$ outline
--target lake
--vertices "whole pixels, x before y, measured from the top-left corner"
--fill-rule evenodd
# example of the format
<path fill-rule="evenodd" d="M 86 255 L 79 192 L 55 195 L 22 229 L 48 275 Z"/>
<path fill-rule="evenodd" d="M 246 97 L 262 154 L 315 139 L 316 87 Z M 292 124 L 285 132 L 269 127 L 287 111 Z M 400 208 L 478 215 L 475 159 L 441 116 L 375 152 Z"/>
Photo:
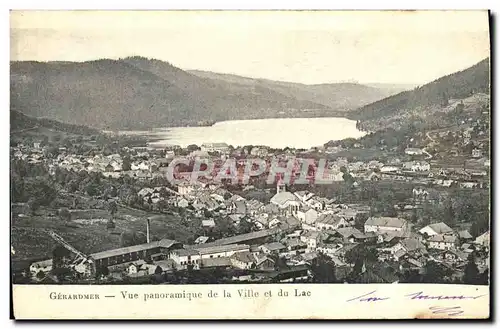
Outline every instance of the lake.
<path fill-rule="evenodd" d="M 294 148 L 308 148 L 322 145 L 331 140 L 339 140 L 347 138 L 360 138 L 366 133 L 356 129 L 356 121 L 336 117 L 334 118 L 295 118 L 273 119 L 238 120 L 218 122 L 212 126 L 200 127 L 181 127 L 156 129 L 149 135 L 154 136 L 155 142 L 150 145 L 179 145 L 183 147 L 192 144 L 200 145 L 206 143 L 224 142 L 233 146 L 256 145 L 263 145 L 275 148 L 289 147 Z"/>

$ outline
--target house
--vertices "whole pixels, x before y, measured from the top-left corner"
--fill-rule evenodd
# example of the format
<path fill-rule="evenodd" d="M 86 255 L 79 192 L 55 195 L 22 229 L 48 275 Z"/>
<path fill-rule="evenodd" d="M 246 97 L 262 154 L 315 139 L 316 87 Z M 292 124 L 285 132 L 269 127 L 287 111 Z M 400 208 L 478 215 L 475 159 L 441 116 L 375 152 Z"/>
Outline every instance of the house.
<path fill-rule="evenodd" d="M 466 253 L 472 253 L 474 250 L 474 246 L 472 244 L 468 243 L 465 243 L 461 245 L 460 250 L 461 250 Z"/>
<path fill-rule="evenodd" d="M 442 234 L 437 234 L 439 235 L 434 235 L 427 239 L 428 244 L 430 249 L 434 249 L 445 250 L 454 249 L 456 246 L 457 240 L 458 240 L 456 236 L 452 235 Z"/>
<path fill-rule="evenodd" d="M 202 227 L 205 228 L 211 228 L 215 227 L 215 221 L 213 219 L 210 219 L 206 220 L 202 220 Z"/>
<path fill-rule="evenodd" d="M 345 219 L 334 214 L 323 214 L 316 220 L 315 224 L 314 222 L 315 226 L 318 230 L 334 230 L 341 227 L 347 226 L 348 224 L 345 220 Z"/>
<path fill-rule="evenodd" d="M 140 271 L 141 267 L 147 263 L 143 260 L 137 260 L 137 261 L 133 263 L 128 266 L 127 271 L 129 275 L 136 274 Z"/>
<path fill-rule="evenodd" d="M 206 159 L 210 158 L 210 156 L 207 151 L 203 150 L 195 150 L 191 152 L 188 157 L 192 159 Z"/>
<path fill-rule="evenodd" d="M 296 237 L 294 238 L 287 239 L 283 242 L 286 246 L 287 251 L 292 254 L 298 254 L 303 253 L 305 252 L 307 248 L 307 244 L 299 239 L 299 238 Z"/>
<path fill-rule="evenodd" d="M 247 208 L 246 204 L 244 200 L 240 200 L 233 202 L 233 208 L 232 206 L 233 211 L 232 212 L 236 214 L 245 215 L 247 212 Z"/>
<path fill-rule="evenodd" d="M 428 162 L 424 161 L 412 161 L 408 162 L 404 162 L 403 165 L 403 170 L 414 172 L 423 172 L 430 171 L 430 165 Z"/>
<path fill-rule="evenodd" d="M 232 266 L 239 269 L 250 269 L 256 266 L 257 261 L 254 255 L 249 251 L 244 251 L 242 252 L 238 252 L 233 254 L 230 258 Z"/>
<path fill-rule="evenodd" d="M 472 151 L 472 157 L 475 158 L 481 158 L 483 155 L 483 151 L 481 149 L 475 148 Z"/>
<path fill-rule="evenodd" d="M 51 271 L 53 262 L 52 259 L 47 259 L 49 260 L 46 260 L 35 262 L 30 265 L 30 272 L 32 275 L 36 275 L 39 272 L 47 273 Z"/>
<path fill-rule="evenodd" d="M 229 245 L 212 246 L 208 246 L 200 245 L 200 247 L 197 246 L 191 249 L 182 249 L 172 250 L 170 253 L 170 257 L 176 264 L 178 268 L 184 266 L 191 265 L 198 267 L 205 266 L 204 261 L 208 259 L 214 258 L 218 258 L 231 257 L 234 253 L 246 251 L 250 251 L 250 246 L 243 244 L 227 244 Z"/>
<path fill-rule="evenodd" d="M 419 229 L 419 233 L 423 235 L 427 234 L 429 236 L 439 235 L 446 234 L 452 234 L 453 230 L 443 222 L 438 222 L 440 223 L 434 223 L 426 226 L 420 230 Z"/>
<path fill-rule="evenodd" d="M 193 242 L 196 244 L 203 244 L 208 242 L 210 238 L 211 237 L 205 236 L 200 236 Z"/>
<path fill-rule="evenodd" d="M 484 247 L 489 247 L 490 243 L 490 232 L 488 229 L 488 231 L 477 237 L 474 242 L 479 245 L 483 246 Z"/>
<path fill-rule="evenodd" d="M 189 206 L 189 202 L 184 198 L 183 197 L 179 197 L 176 201 L 176 206 L 181 208 L 185 208 Z"/>
<path fill-rule="evenodd" d="M 458 234 L 459 239 L 463 241 L 469 241 L 473 239 L 472 235 L 466 230 L 461 230 L 463 231 L 459 231 Z"/>
<path fill-rule="evenodd" d="M 310 251 L 315 251 L 318 245 L 321 240 L 321 236 L 319 232 L 315 231 L 306 231 L 300 236 L 301 241 L 307 244 L 307 250 Z"/>
<path fill-rule="evenodd" d="M 324 179 L 328 181 L 330 181 L 339 182 L 344 180 L 344 173 L 339 170 L 333 169 L 326 169 L 324 173 L 323 172 L 323 177 L 320 177 L 320 179 Z"/>
<path fill-rule="evenodd" d="M 381 167 L 380 171 L 383 173 L 387 173 L 398 172 L 400 168 L 396 166 L 392 165 L 386 165 L 382 167 Z"/>
<path fill-rule="evenodd" d="M 425 200 L 428 198 L 429 194 L 429 192 L 424 189 L 420 187 L 419 187 L 412 189 L 412 194 L 414 199 L 421 200 Z"/>
<path fill-rule="evenodd" d="M 254 257 L 256 257 L 256 268 L 260 270 L 273 270 L 275 265 L 275 261 L 272 258 L 267 255 L 263 254 L 258 254 Z"/>
<path fill-rule="evenodd" d="M 200 267 L 207 268 L 221 268 L 223 269 L 230 268 L 232 265 L 231 259 L 228 257 L 219 257 L 215 258 L 204 258 L 200 264 Z"/>
<path fill-rule="evenodd" d="M 307 206 L 304 207 L 298 210 L 296 215 L 297 217 L 300 221 L 309 225 L 313 225 L 316 221 L 317 220 L 319 215 L 317 211 L 313 208 L 311 208 Z"/>
<path fill-rule="evenodd" d="M 286 250 L 286 246 L 279 242 L 272 242 L 270 243 L 269 243 L 259 246 L 259 248 L 263 253 L 267 254 L 276 253 L 280 253 Z"/>
<path fill-rule="evenodd" d="M 406 148 L 405 150 L 405 154 L 410 155 L 423 155 L 424 153 L 422 149 L 416 148 Z"/>
<path fill-rule="evenodd" d="M 418 239 L 414 238 L 405 238 L 396 243 L 393 247 L 389 248 L 389 250 L 397 262 L 402 257 L 408 253 L 417 252 L 427 254 L 426 247 Z"/>
<path fill-rule="evenodd" d="M 114 172 L 114 167 L 110 164 L 108 163 L 105 167 L 105 171 L 108 172 Z"/>
<path fill-rule="evenodd" d="M 344 246 L 340 243 L 325 243 L 321 242 L 318 246 L 316 250 L 318 252 L 320 252 L 331 256 L 335 254 L 338 250 L 339 250 Z"/>
<path fill-rule="evenodd" d="M 404 219 L 400 219 L 395 217 L 370 217 L 364 224 L 364 233 L 371 232 L 399 232 L 406 231 L 407 227 L 407 223 Z"/>
<path fill-rule="evenodd" d="M 184 182 L 180 184 L 179 183 L 177 187 L 178 191 L 179 194 L 182 195 L 190 194 L 195 188 L 194 186 Z"/>
<path fill-rule="evenodd" d="M 201 145 L 201 149 L 202 151 L 211 152 L 225 152 L 229 150 L 229 145 L 225 143 L 205 143 Z"/>
<path fill-rule="evenodd" d="M 360 231 L 357 229 L 353 227 L 346 227 L 342 228 L 338 228 L 333 232 L 333 236 L 335 237 L 339 237 L 343 239 L 343 241 L 352 243 L 365 241 L 368 237 L 368 236 L 364 234 Z"/>
<path fill-rule="evenodd" d="M 264 157 L 268 155 L 268 149 L 264 147 L 255 147 L 255 146 L 251 149 L 250 154 L 250 155 L 258 157 Z"/>
<path fill-rule="evenodd" d="M 457 250 L 444 250 L 439 254 L 434 257 L 437 259 L 453 263 L 462 262 L 466 262 L 468 258 L 468 254 L 464 252 Z"/>

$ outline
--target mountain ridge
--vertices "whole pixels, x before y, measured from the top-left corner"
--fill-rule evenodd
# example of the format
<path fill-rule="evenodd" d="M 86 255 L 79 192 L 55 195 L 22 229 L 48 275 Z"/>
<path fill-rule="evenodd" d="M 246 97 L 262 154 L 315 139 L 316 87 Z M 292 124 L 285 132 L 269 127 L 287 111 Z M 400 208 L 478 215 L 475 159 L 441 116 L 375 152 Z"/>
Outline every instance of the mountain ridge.
<path fill-rule="evenodd" d="M 164 61 L 137 56 L 116 59 L 100 59 L 82 62 L 60 62 L 14 61 L 10 63 L 11 109 L 36 117 L 44 117 L 72 124 L 84 125 L 100 129 L 129 129 L 193 125 L 197 125 L 201 122 L 243 119 L 257 119 L 279 117 L 337 116 L 345 111 L 384 97 L 384 93 L 374 88 L 358 85 L 332 90 L 323 85 L 313 86 L 313 91 L 307 90 L 292 83 L 267 83 L 257 82 L 253 85 L 200 77 Z"/>

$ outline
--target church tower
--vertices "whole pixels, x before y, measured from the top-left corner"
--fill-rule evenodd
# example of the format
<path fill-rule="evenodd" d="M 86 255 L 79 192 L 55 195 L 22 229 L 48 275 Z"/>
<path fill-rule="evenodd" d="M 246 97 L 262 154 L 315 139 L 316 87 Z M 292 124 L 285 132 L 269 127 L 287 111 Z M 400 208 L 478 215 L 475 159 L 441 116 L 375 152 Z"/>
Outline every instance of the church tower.
<path fill-rule="evenodd" d="M 285 186 L 285 184 L 281 178 L 280 178 L 277 183 L 277 194 L 282 193 L 280 192 L 284 192 L 286 191 Z"/>

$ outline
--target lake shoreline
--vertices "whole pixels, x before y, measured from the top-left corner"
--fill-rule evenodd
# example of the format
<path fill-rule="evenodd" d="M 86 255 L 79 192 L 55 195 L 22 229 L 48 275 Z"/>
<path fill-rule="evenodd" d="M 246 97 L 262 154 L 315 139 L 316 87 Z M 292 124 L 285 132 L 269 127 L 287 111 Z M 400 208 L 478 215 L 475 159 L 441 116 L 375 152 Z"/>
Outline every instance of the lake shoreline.
<path fill-rule="evenodd" d="M 147 137 L 152 139 L 147 145 L 159 147 L 171 145 L 179 145 L 183 147 L 192 144 L 200 145 L 204 143 L 226 143 L 233 146 L 260 145 L 275 148 L 307 148 L 320 146 L 332 140 L 341 140 L 347 138 L 360 138 L 367 133 L 356 128 L 356 121 L 351 120 L 344 117 L 316 117 L 314 118 L 279 118 L 219 121 L 210 126 L 176 127 L 155 128 L 143 131 L 119 131 L 120 135 L 138 135 Z M 276 130 L 280 131 L 279 135 L 275 136 Z"/>

